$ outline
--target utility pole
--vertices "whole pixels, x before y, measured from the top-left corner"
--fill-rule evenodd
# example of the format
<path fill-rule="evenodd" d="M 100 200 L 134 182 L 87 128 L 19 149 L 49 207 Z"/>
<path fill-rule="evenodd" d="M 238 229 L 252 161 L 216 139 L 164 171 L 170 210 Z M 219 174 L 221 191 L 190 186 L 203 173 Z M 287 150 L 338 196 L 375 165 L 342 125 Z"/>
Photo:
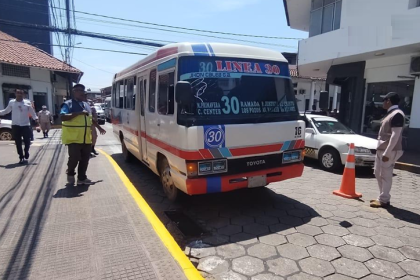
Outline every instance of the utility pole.
<path fill-rule="evenodd" d="M 70 53 L 71 35 L 71 31 L 70 12 L 70 0 L 65 0 L 66 11 L 67 27 L 67 37 L 68 35 L 67 42 L 67 46 L 65 50 L 65 61 L 69 66 L 70 64 Z M 67 99 L 69 99 L 71 94 L 72 89 L 72 85 L 71 74 L 69 73 L 67 73 L 68 77 L 68 90 Z"/>

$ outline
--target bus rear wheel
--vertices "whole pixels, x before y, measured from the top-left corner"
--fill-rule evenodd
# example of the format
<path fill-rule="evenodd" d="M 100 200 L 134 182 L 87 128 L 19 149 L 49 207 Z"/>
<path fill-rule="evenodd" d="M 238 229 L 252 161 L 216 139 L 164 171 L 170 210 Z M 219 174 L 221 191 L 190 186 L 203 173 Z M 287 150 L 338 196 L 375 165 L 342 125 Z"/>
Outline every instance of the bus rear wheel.
<path fill-rule="evenodd" d="M 125 143 L 124 139 L 121 139 L 122 151 L 123 157 L 125 162 L 131 162 L 133 158 L 133 156 L 127 148 L 125 144 Z"/>
<path fill-rule="evenodd" d="M 174 183 L 171 175 L 170 168 L 168 161 L 166 158 L 162 158 L 159 166 L 160 166 L 159 170 L 161 182 L 163 187 L 164 192 L 167 197 L 170 201 L 176 201 L 179 196 L 179 192 L 180 192 Z"/>

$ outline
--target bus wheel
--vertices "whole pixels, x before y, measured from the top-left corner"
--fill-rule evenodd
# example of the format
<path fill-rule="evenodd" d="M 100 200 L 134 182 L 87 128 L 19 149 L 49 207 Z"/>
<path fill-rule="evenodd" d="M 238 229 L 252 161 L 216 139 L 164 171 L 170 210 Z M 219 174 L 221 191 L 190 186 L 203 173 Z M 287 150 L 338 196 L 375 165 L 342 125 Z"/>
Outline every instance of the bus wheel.
<path fill-rule="evenodd" d="M 164 192 L 170 201 L 174 201 L 178 199 L 179 192 L 178 188 L 175 186 L 171 175 L 170 168 L 169 164 L 166 158 L 162 158 L 161 162 L 160 163 L 160 177 Z"/>
<path fill-rule="evenodd" d="M 127 148 L 125 144 L 124 139 L 121 139 L 122 151 L 123 157 L 126 163 L 127 162 L 131 162 L 133 158 L 133 156 Z"/>

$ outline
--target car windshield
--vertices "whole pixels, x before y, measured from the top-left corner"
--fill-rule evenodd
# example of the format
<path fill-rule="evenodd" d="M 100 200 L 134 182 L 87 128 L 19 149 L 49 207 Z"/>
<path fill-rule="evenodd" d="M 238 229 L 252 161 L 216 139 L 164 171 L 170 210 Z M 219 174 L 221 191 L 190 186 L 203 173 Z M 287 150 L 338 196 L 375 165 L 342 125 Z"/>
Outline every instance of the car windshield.
<path fill-rule="evenodd" d="M 195 100 L 194 108 L 190 112 L 186 113 L 179 107 L 179 115 L 181 119 L 193 120 L 194 125 L 213 124 L 230 124 L 297 120 L 299 116 L 287 62 L 249 60 L 232 58 L 198 57 L 181 57 L 179 64 L 179 80 L 191 83 Z"/>
<path fill-rule="evenodd" d="M 340 122 L 336 120 L 323 120 L 314 118 L 313 121 L 316 128 L 321 134 L 354 134 L 354 132 L 350 129 Z"/>

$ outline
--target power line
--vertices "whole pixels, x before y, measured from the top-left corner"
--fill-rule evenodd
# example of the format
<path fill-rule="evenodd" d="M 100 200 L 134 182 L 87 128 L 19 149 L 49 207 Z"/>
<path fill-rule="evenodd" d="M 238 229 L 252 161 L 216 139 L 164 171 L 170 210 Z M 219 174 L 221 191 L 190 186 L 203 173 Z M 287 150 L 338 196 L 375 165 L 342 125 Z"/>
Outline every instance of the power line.
<path fill-rule="evenodd" d="M 126 37 L 106 34 L 83 31 L 79 30 L 71 29 L 71 33 L 76 35 L 90 37 L 95 38 L 99 38 L 116 41 L 144 45 L 156 47 L 162 47 L 163 45 L 158 43 L 147 41 L 139 40 L 134 37 Z M 53 32 L 60 32 L 65 33 L 68 31 L 56 27 L 44 26 L 46 25 L 30 24 L 0 19 L 0 23 L 2 24 L 14 26 L 25 27 L 35 29 L 52 31 Z"/>
<path fill-rule="evenodd" d="M 86 63 L 75 58 L 73 59 L 75 60 L 90 67 L 94 68 L 101 71 L 112 74 L 116 74 L 115 73 L 105 70 L 98 68 L 92 65 Z"/>
<path fill-rule="evenodd" d="M 148 25 L 163 27 L 177 29 L 200 32 L 218 34 L 234 36 L 246 37 L 261 38 L 267 39 L 290 40 L 302 40 L 303 38 L 284 37 L 272 36 L 258 35 L 248 34 L 234 33 L 217 31 L 198 29 L 167 25 L 140 21 L 110 16 L 93 13 L 85 12 L 76 10 L 75 13 L 85 14 L 88 15 L 123 21 L 132 22 Z M 39 5 L 44 5 L 39 3 L 22 0 L 17 0 L 19 1 Z"/>
<path fill-rule="evenodd" d="M 132 24 L 124 23 L 120 23 L 113 21 L 104 20 L 88 18 L 84 17 L 77 17 L 77 19 L 93 22 L 97 23 L 97 22 L 113 24 L 119 26 L 127 26 L 145 29 L 158 30 L 158 31 L 169 32 L 177 34 L 186 34 L 196 36 L 226 40 L 231 41 L 248 43 L 252 44 L 265 45 L 295 49 L 296 49 L 296 46 L 287 45 L 272 43 L 256 41 L 239 39 L 235 38 L 229 38 L 217 36 L 206 34 L 200 34 L 182 31 L 172 30 L 165 29 L 152 27 L 142 26 Z M 20 1 L 30 3 L 36 3 L 21 0 L 17 0 Z M 86 12 L 76 11 L 76 13 L 80 13 L 84 14 Z M 139 21 L 128 20 L 127 21 L 137 22 Z M 61 9 L 63 8 L 55 7 L 55 9 Z M 106 17 L 111 18 L 113 17 L 103 16 Z M 151 24 L 154 25 L 160 25 L 158 24 Z M 159 41 L 158 39 L 153 41 Z M 38 4 L 41 5 L 43 4 Z M 120 19 L 123 20 L 125 19 Z M 141 23 L 143 22 L 138 22 Z"/>
<path fill-rule="evenodd" d="M 150 54 L 142 53 L 130 52 L 114 50 L 105 49 L 91 48 L 75 46 L 72 48 L 74 48 L 99 51 L 110 52 L 120 53 L 138 55 L 143 55 L 145 56 Z M 65 45 L 51 44 L 36 42 L 31 42 L 32 44 L 39 45 L 47 45 L 61 47 L 66 47 Z M 21 43 L 30 44 L 30 42 L 19 41 L 13 40 L 0 39 L 0 41 L 4 41 L 17 43 Z"/>

